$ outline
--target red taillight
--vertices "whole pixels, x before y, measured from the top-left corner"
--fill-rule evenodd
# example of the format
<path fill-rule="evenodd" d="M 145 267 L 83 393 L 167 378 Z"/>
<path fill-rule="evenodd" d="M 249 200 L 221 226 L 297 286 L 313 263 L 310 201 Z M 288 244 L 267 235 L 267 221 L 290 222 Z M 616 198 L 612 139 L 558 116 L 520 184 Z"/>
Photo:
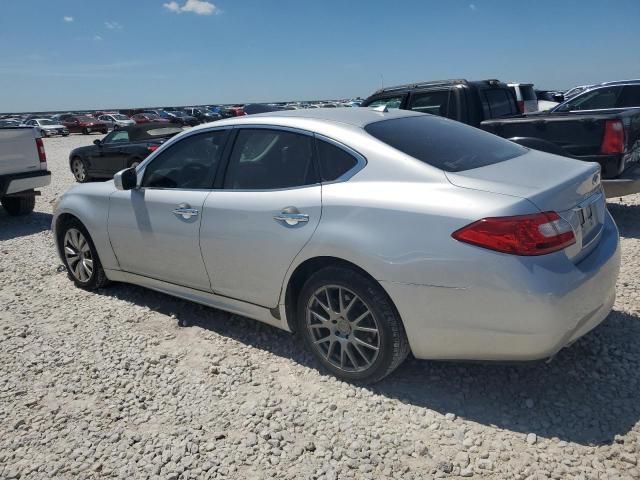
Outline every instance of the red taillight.
<path fill-rule="evenodd" d="M 35 138 L 39 159 L 40 163 L 46 163 L 47 161 L 45 150 L 43 142 L 41 138 Z"/>
<path fill-rule="evenodd" d="M 157 145 L 151 145 L 147 147 L 147 149 L 149 152 L 153 152 L 159 148 L 159 146 Z"/>
<path fill-rule="evenodd" d="M 453 233 L 452 237 L 459 241 L 500 252 L 523 256 L 542 255 L 561 250 L 575 243 L 575 237 L 571 225 L 555 212 L 545 212 L 537 214 L 503 217 L 486 218 L 475 222 Z"/>
<path fill-rule="evenodd" d="M 525 113 L 525 102 L 523 101 L 518 101 L 517 104 L 518 104 L 518 108 L 520 112 L 521 113 Z"/>
<path fill-rule="evenodd" d="M 620 120 L 607 120 L 605 123 L 605 130 L 601 148 L 601 153 L 606 154 L 617 154 L 624 153 L 624 131 L 622 123 Z"/>

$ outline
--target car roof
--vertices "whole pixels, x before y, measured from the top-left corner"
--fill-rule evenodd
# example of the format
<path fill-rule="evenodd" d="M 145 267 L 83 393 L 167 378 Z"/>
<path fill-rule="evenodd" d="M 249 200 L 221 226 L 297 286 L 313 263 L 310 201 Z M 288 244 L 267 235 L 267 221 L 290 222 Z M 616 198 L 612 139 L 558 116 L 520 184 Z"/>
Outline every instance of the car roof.
<path fill-rule="evenodd" d="M 235 117 L 236 121 L 245 118 L 262 118 L 264 119 L 297 118 L 347 124 L 362 128 L 371 123 L 391 119 L 423 115 L 420 113 L 406 110 L 394 109 L 390 109 L 384 112 L 370 108 L 362 107 L 354 107 L 352 108 L 321 108 L 313 109 L 281 110 L 242 117 Z M 230 119 L 225 122 L 231 122 L 235 119 Z"/>

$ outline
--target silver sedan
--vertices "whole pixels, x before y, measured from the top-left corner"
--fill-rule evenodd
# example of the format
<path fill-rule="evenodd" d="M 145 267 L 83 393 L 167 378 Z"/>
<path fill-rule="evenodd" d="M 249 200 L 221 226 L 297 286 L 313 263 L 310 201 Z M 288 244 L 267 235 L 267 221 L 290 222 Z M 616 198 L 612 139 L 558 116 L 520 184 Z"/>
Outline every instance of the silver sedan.
<path fill-rule="evenodd" d="M 378 381 L 398 367 L 410 351 L 419 359 L 525 360 L 548 358 L 598 325 L 612 310 L 620 259 L 618 230 L 606 208 L 597 165 L 530 150 L 474 128 L 439 117 L 411 112 L 357 108 L 285 111 L 230 119 L 190 129 L 162 145 L 135 169 L 121 170 L 111 182 L 78 185 L 63 195 L 55 210 L 53 228 L 60 256 L 77 287 L 99 289 L 111 281 L 128 282 L 252 318 L 289 331 L 296 331 L 321 365 L 340 378 L 361 383 Z"/>

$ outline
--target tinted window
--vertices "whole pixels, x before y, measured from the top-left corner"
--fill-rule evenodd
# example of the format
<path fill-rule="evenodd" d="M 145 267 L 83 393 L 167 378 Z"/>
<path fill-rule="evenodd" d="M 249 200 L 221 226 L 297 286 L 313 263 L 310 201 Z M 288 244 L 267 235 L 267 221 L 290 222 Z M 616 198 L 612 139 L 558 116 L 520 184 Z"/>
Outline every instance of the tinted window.
<path fill-rule="evenodd" d="M 496 118 L 511 115 L 518 113 L 514 100 L 509 91 L 502 89 L 493 89 L 484 91 L 484 98 L 483 105 L 485 109 L 485 115 L 489 118 Z"/>
<path fill-rule="evenodd" d="M 390 97 L 377 99 L 366 105 L 366 106 L 371 108 L 376 107 L 385 106 L 389 109 L 399 109 L 402 103 L 403 96 L 396 96 L 394 97 Z"/>
<path fill-rule="evenodd" d="M 322 181 L 332 181 L 337 179 L 344 174 L 357 165 L 357 161 L 351 154 L 340 148 L 327 142 L 321 140 L 317 140 L 318 158 Z"/>
<path fill-rule="evenodd" d="M 224 188 L 241 189 L 273 189 L 294 187 L 316 183 L 317 179 L 312 159 L 312 137 L 284 131 L 263 129 L 243 129 L 238 133 L 228 166 L 225 181 Z"/>
<path fill-rule="evenodd" d="M 525 101 L 536 101 L 537 97 L 535 92 L 533 86 L 529 85 L 530 86 L 522 86 L 522 84 L 519 88 L 522 96 L 522 100 Z"/>
<path fill-rule="evenodd" d="M 528 151 L 519 145 L 475 128 L 453 121 L 431 116 L 415 116 L 373 123 L 364 128 L 368 133 L 387 144 L 425 163 L 449 172 L 458 172 L 493 164 L 522 155 Z"/>
<path fill-rule="evenodd" d="M 561 111 L 578 110 L 589 110 L 615 108 L 617 103 L 617 99 L 621 91 L 622 87 L 607 87 L 586 92 L 570 100 L 562 107 Z"/>
<path fill-rule="evenodd" d="M 226 131 L 216 131 L 187 137 L 179 141 L 163 152 L 146 167 L 142 183 L 142 187 L 157 188 L 207 189 L 212 187 L 214 175 L 222 153 Z"/>
<path fill-rule="evenodd" d="M 412 96 L 409 109 L 423 113 L 427 113 L 440 116 L 450 117 L 455 111 L 455 93 L 451 90 L 444 90 L 442 91 L 438 91 L 419 93 Z"/>
<path fill-rule="evenodd" d="M 622 92 L 618 100 L 617 106 L 620 108 L 633 107 L 640 107 L 640 85 L 635 85 L 631 86 L 624 86 Z"/>

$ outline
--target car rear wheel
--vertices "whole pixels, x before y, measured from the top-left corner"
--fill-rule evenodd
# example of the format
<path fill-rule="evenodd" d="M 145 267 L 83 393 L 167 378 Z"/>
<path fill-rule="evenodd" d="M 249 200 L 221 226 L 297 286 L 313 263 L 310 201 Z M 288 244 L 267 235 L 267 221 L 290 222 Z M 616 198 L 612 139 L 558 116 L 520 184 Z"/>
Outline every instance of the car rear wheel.
<path fill-rule="evenodd" d="M 303 287 L 298 302 L 297 327 L 306 345 L 325 369 L 341 379 L 362 384 L 377 382 L 389 374 L 402 363 L 409 351 L 408 341 L 400 317 L 388 296 L 377 282 L 356 271 L 340 267 L 329 267 L 319 271 L 310 277 Z"/>
<path fill-rule="evenodd" d="M 72 219 L 65 222 L 60 230 L 58 240 L 62 253 L 63 260 L 69 277 L 78 287 L 90 290 L 94 290 L 106 286 L 109 282 L 103 269 L 94 245 L 84 225 L 76 219 Z"/>
<path fill-rule="evenodd" d="M 90 179 L 87 168 L 86 163 L 82 159 L 78 157 L 73 157 L 71 164 L 71 169 L 74 176 L 77 182 L 82 183 L 87 183 Z"/>
<path fill-rule="evenodd" d="M 90 132 L 88 128 L 83 128 L 82 130 L 82 134 L 87 135 L 91 134 L 90 133 Z"/>
<path fill-rule="evenodd" d="M 35 194 L 33 195 L 11 197 L 3 197 L 0 202 L 9 216 L 21 216 L 29 214 L 35 209 Z"/>

